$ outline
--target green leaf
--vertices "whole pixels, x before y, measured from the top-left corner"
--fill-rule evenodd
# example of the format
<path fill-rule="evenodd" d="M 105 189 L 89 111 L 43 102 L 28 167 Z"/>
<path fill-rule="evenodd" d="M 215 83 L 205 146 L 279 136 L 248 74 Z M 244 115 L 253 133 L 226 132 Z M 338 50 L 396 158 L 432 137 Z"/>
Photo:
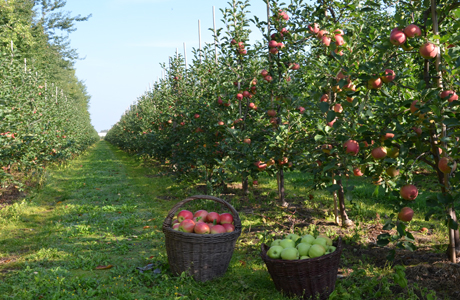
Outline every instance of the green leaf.
<path fill-rule="evenodd" d="M 458 223 L 452 219 L 449 219 L 449 228 L 454 229 L 452 230 L 457 230 L 458 228 Z"/>
<path fill-rule="evenodd" d="M 323 139 L 325 137 L 322 135 L 317 134 L 319 135 L 315 135 L 314 139 L 315 141 L 319 141 Z"/>
<path fill-rule="evenodd" d="M 320 108 L 323 113 L 325 113 L 329 111 L 329 104 L 326 102 L 320 102 Z"/>
<path fill-rule="evenodd" d="M 390 220 L 388 220 L 382 228 L 384 230 L 389 230 L 394 229 L 392 228 L 396 225 Z"/>
<path fill-rule="evenodd" d="M 400 222 L 397 226 L 397 230 L 399 234 L 401 237 L 406 235 L 405 232 L 406 227 L 404 223 Z"/>

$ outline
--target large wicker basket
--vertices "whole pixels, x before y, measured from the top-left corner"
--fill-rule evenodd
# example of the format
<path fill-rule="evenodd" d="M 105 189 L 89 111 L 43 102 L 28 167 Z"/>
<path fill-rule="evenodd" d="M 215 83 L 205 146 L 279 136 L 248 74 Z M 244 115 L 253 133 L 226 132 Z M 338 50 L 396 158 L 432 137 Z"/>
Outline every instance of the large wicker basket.
<path fill-rule="evenodd" d="M 175 205 L 170 211 L 163 224 L 163 231 L 165 235 L 165 241 L 168 259 L 172 273 L 176 275 L 186 272 L 192 276 L 198 281 L 207 281 L 221 276 L 226 272 L 233 254 L 235 243 L 241 233 L 241 221 L 237 212 L 228 202 L 216 197 L 204 195 L 196 195 L 188 198 Z M 172 220 L 181 206 L 196 199 L 203 199 L 212 200 L 226 206 L 231 212 L 233 216 L 235 229 L 233 232 L 220 234 L 200 234 L 180 232 L 171 228 Z"/>
<path fill-rule="evenodd" d="M 334 290 L 342 248 L 342 241 L 340 236 L 334 243 L 336 250 L 332 253 L 315 258 L 291 261 L 278 259 L 272 259 L 268 257 L 267 252 L 270 247 L 265 244 L 261 246 L 262 249 L 261 256 L 265 263 L 274 283 L 276 288 L 289 296 L 303 297 L 303 299 L 327 299 Z"/>

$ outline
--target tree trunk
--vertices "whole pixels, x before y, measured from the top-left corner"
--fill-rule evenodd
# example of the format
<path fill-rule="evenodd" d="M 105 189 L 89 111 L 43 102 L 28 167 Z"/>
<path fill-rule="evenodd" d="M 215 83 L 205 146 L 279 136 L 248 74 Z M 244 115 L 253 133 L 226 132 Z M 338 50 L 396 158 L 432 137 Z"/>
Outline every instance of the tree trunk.
<path fill-rule="evenodd" d="M 249 194 L 248 185 L 248 179 L 247 177 L 243 177 L 242 182 L 242 191 L 244 195 L 248 195 Z"/>
<path fill-rule="evenodd" d="M 278 185 L 279 197 L 279 201 L 281 206 L 286 207 L 289 205 L 285 200 L 285 192 L 284 181 L 285 183 L 284 176 L 284 172 L 282 166 L 281 168 L 280 166 L 278 175 L 279 177 Z"/>
<path fill-rule="evenodd" d="M 346 213 L 345 206 L 345 202 L 344 191 L 341 178 L 336 181 L 339 186 L 338 195 L 339 203 L 339 207 L 342 220 L 342 227 L 350 227 L 353 225 L 353 221 L 349 219 Z"/>
<path fill-rule="evenodd" d="M 335 223 L 338 225 L 340 225 L 338 210 L 337 199 L 337 192 L 334 191 L 333 195 L 334 201 L 334 207 Z M 333 183 L 334 185 L 337 184 L 337 183 L 334 177 L 333 178 Z"/>

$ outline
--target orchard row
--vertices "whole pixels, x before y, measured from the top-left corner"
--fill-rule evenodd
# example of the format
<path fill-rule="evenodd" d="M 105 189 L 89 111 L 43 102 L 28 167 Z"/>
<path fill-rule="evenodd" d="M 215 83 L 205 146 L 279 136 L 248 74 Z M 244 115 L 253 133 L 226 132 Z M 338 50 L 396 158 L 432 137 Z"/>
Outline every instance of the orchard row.
<path fill-rule="evenodd" d="M 66 95 L 57 87 L 48 81 L 44 70 L 35 70 L 29 66 L 25 71 L 23 60 L 19 57 L 15 57 L 12 61 L 10 53 L 0 56 L 1 72 L 0 107 L 0 189 L 6 189 L 11 185 L 18 187 L 22 185 L 17 176 L 23 176 L 44 168 L 51 163 L 61 162 L 80 153 L 92 144 L 98 139 L 97 133 L 91 125 L 86 101 Z"/>
<path fill-rule="evenodd" d="M 277 177 L 280 205 L 286 205 L 284 182 L 284 173 L 292 169 L 314 174 L 314 187 L 328 190 L 339 198 L 335 208 L 336 222 L 341 217 L 343 226 L 352 225 L 345 211 L 345 194 L 351 195 L 353 187 L 343 183 L 351 176 L 367 176 L 377 188 L 383 187 L 393 201 L 396 219 L 387 219 L 385 229 L 398 228 L 396 236 L 380 235 L 379 244 L 395 243 L 397 247 L 413 249 L 413 237 L 406 229 L 404 222 L 410 221 L 414 213 L 410 206 L 424 188 L 414 181 L 414 171 L 422 167 L 430 170 L 441 187 L 425 201 L 432 208 L 427 218 L 436 213 L 449 225 L 450 257 L 460 250 L 460 242 L 456 220 L 458 178 L 454 177 L 455 163 L 460 156 L 458 149 L 459 126 L 457 86 L 460 67 L 458 36 L 460 10 L 453 1 L 436 1 L 440 10 L 430 10 L 431 3 L 388 3 L 351 1 L 341 2 L 327 1 L 311 5 L 295 0 L 290 5 L 281 7 L 276 0 L 269 1 L 271 14 L 267 22 L 256 16 L 248 18 L 249 1 L 234 1 L 230 7 L 222 10 L 225 28 L 218 31 L 216 38 L 219 42 L 219 60 L 214 59 L 213 47 L 207 46 L 201 54 L 197 51 L 193 63 L 186 70 L 182 57 L 171 58 L 166 78 L 157 83 L 153 90 L 143 95 L 108 133 L 107 140 L 126 150 L 165 162 L 179 177 L 203 180 L 211 193 L 230 182 L 241 181 L 245 193 L 250 182 L 256 184 L 261 171 Z M 248 27 L 251 20 L 263 33 L 266 40 L 250 44 Z"/>

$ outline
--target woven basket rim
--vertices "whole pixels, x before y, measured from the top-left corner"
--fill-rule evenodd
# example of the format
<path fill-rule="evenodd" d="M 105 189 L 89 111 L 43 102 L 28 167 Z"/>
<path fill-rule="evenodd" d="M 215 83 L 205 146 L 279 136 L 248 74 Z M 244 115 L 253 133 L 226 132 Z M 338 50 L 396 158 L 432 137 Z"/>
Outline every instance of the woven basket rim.
<path fill-rule="evenodd" d="M 338 243 L 337 244 L 336 249 L 334 252 L 320 256 L 319 257 L 300 260 L 301 259 L 295 260 L 291 260 L 275 259 L 271 258 L 267 255 L 268 249 L 271 247 L 262 242 L 261 249 L 261 256 L 264 261 L 275 262 L 273 263 L 279 262 L 284 264 L 288 264 L 293 265 L 302 264 L 330 259 L 331 258 L 335 256 L 339 253 L 341 252 L 343 246 L 342 245 L 342 240 L 341 236 L 337 236 L 339 237 L 333 241 Z"/>

